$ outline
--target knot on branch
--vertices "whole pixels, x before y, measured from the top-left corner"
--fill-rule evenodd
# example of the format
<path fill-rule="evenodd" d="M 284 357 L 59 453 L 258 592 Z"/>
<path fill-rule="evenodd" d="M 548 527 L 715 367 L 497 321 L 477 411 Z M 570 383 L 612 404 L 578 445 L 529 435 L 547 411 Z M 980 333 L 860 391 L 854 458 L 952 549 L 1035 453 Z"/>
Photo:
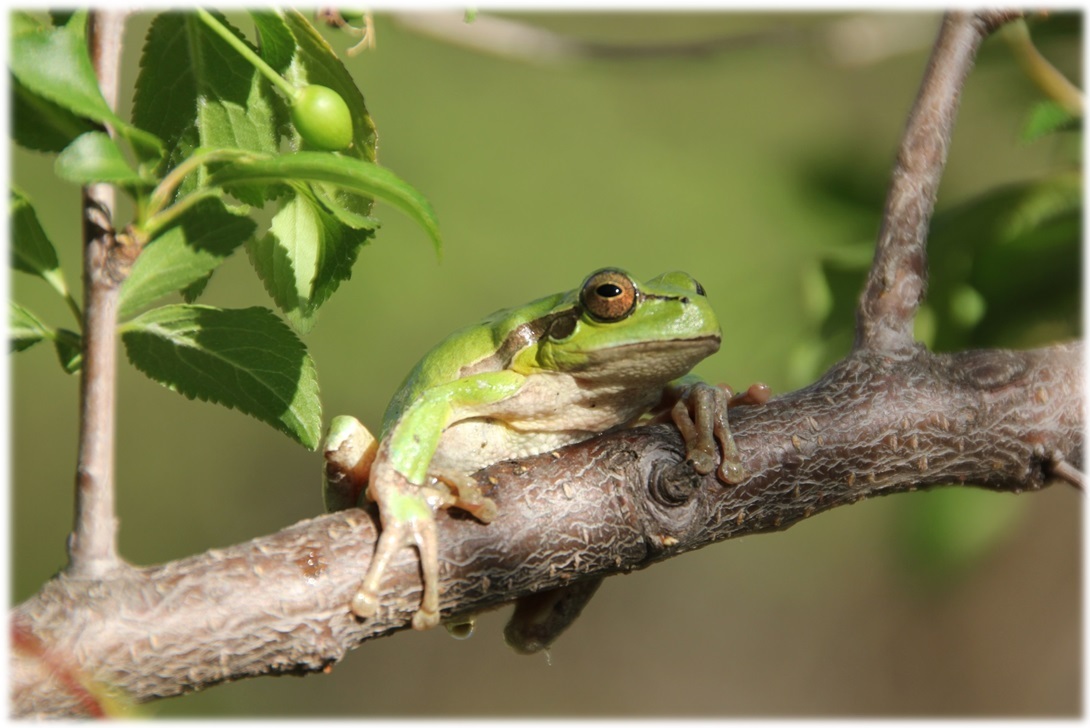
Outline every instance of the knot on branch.
<path fill-rule="evenodd" d="M 675 508 L 687 504 L 703 480 L 687 462 L 678 462 L 665 460 L 659 460 L 652 464 L 648 485 L 649 493 L 654 502 L 666 508 Z"/>

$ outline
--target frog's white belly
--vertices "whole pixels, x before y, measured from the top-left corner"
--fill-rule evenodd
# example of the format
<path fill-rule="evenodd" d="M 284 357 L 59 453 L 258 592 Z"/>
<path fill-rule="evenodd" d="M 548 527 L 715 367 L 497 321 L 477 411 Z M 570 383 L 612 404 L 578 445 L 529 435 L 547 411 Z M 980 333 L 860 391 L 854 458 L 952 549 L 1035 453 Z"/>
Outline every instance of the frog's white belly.
<path fill-rule="evenodd" d="M 463 421 L 447 429 L 442 435 L 439 447 L 431 462 L 430 468 L 440 473 L 450 470 L 468 474 L 501 460 L 518 459 L 545 452 L 592 437 L 598 433 L 586 431 L 556 431 L 524 432 L 515 430 L 496 420 L 475 419 Z"/>
<path fill-rule="evenodd" d="M 636 420 L 661 398 L 661 387 L 629 387 L 587 382 L 566 373 L 534 375 L 517 394 L 502 401 L 485 406 L 447 428 L 442 434 L 438 448 L 432 460 L 432 466 L 439 470 L 453 469 L 466 474 L 498 461 L 528 457 L 587 439 L 612 428 Z"/>

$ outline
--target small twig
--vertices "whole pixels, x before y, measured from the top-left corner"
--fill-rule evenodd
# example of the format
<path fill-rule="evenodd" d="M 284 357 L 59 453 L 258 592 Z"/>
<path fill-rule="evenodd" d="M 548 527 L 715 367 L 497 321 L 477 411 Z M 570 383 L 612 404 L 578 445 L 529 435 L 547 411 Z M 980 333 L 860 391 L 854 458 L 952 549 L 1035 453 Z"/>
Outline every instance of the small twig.
<path fill-rule="evenodd" d="M 97 184 L 85 187 L 82 194 L 84 254 L 84 314 L 79 441 L 76 486 L 74 529 L 69 541 L 68 575 L 86 578 L 100 578 L 124 566 L 117 553 L 117 522 L 114 503 L 114 460 L 117 308 L 119 299 L 119 287 L 128 269 L 115 258 L 118 245 L 112 224 L 115 195 L 111 185 Z M 95 11 L 90 14 L 89 43 L 93 62 L 103 95 L 111 107 L 116 105 L 124 11 Z"/>
<path fill-rule="evenodd" d="M 1015 17 L 1008 13 L 981 13 L 951 12 L 945 16 L 897 154 L 874 258 L 857 311 L 856 349 L 868 349 L 895 356 L 910 356 L 918 349 L 913 332 L 915 315 L 926 291 L 927 279 L 926 247 L 929 225 L 942 175 L 963 86 L 981 42 L 994 28 Z"/>
<path fill-rule="evenodd" d="M 1066 482 L 1082 491 L 1086 491 L 1085 484 L 1085 475 L 1077 468 L 1070 464 L 1067 460 L 1062 457 L 1058 457 L 1051 462 L 1049 469 L 1051 475 L 1061 480 Z"/>

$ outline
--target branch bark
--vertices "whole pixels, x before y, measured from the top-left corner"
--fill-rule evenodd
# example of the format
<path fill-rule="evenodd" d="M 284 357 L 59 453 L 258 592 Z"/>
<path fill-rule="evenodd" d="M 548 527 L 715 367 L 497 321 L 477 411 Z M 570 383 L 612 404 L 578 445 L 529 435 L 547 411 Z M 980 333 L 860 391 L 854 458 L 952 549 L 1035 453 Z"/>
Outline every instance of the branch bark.
<path fill-rule="evenodd" d="M 618 432 L 525 461 L 498 463 L 477 474 L 499 506 L 499 517 L 488 526 L 444 512 L 439 521 L 443 616 L 473 612 L 581 579 L 627 572 L 724 539 L 786 528 L 819 512 L 870 497 L 959 482 L 1011 493 L 1043 488 L 1053 475 L 1069 483 L 1082 459 L 1082 343 L 1072 343 L 1023 352 L 997 350 L 934 355 L 912 341 L 910 326 L 926 284 L 924 243 L 960 90 L 980 40 L 1007 15 L 952 13 L 946 20 L 902 144 L 873 268 L 858 311 L 859 333 L 854 351 L 809 387 L 731 413 L 731 425 L 751 478 L 738 487 L 726 488 L 713 477 L 699 478 L 683 460 L 683 447 L 675 428 L 659 425 Z M 376 514 L 355 508 L 301 522 L 274 534 L 155 567 L 123 571 L 96 581 L 62 574 L 13 611 L 12 704 L 15 715 L 87 715 L 86 692 L 71 689 L 72 673 L 145 701 L 248 676 L 324 670 L 362 642 L 407 627 L 420 598 L 416 555 L 405 549 L 390 566 L 391 597 L 375 619 L 360 623 L 346 607 L 369 563 L 378 531 Z M 34 650 L 18 649 L 30 637 L 43 647 Z"/>

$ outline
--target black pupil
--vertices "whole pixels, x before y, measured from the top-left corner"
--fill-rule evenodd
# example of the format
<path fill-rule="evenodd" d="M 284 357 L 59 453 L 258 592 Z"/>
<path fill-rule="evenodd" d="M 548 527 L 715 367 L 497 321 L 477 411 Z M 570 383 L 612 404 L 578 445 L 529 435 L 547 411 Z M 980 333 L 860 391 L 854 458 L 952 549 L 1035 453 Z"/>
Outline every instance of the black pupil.
<path fill-rule="evenodd" d="M 596 289 L 596 293 L 603 298 L 612 298 L 621 295 L 622 291 L 621 288 L 614 284 L 607 284 L 609 283 L 600 285 Z"/>

